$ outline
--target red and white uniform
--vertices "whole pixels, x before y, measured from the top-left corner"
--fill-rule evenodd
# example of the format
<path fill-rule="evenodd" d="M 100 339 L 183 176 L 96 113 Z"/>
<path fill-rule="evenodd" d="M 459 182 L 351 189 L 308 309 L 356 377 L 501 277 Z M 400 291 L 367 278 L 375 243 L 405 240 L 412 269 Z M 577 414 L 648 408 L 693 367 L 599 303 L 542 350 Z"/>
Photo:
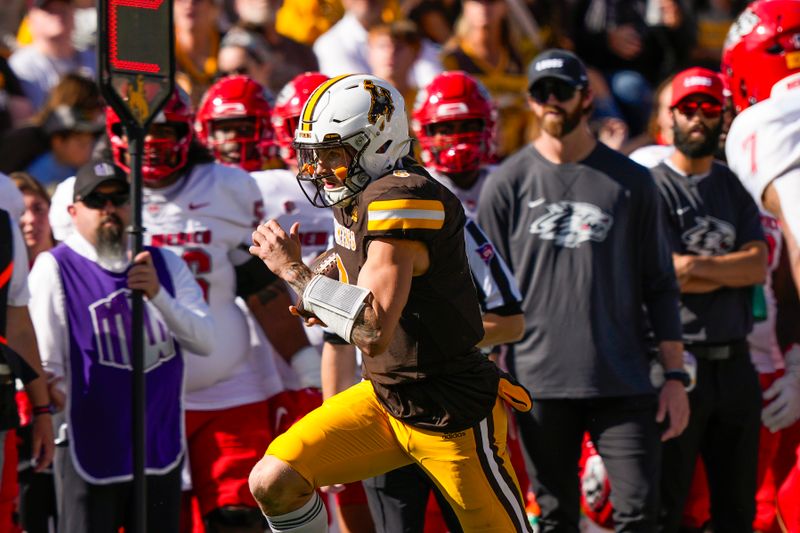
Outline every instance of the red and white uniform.
<path fill-rule="evenodd" d="M 760 207 L 764 208 L 762 201 L 763 194 L 769 184 L 775 181 L 775 186 L 783 205 L 796 206 L 796 194 L 800 189 L 800 89 L 795 88 L 755 104 L 742 111 L 734 120 L 728 133 L 725 147 L 728 164 Z M 784 209 L 784 215 L 796 239 L 800 233 L 800 209 Z"/>
<path fill-rule="evenodd" d="M 429 168 L 427 169 L 436 180 L 446 187 L 460 200 L 463 207 L 468 218 L 475 220 L 477 219 L 477 210 L 478 202 L 482 188 L 487 178 L 496 167 L 493 165 L 486 165 L 479 171 L 479 175 L 476 181 L 470 189 L 462 189 L 451 179 L 443 173 Z"/>
<path fill-rule="evenodd" d="M 293 223 L 300 222 L 300 239 L 302 247 L 303 262 L 308 265 L 317 257 L 332 246 L 333 226 L 332 210 L 314 207 L 304 195 L 296 180 L 295 174 L 289 170 L 275 169 L 254 172 L 251 174 L 257 184 L 263 201 L 265 218 L 275 219 L 287 232 Z M 305 329 L 310 342 L 314 346 L 322 346 L 322 329 L 318 327 Z M 290 377 L 284 376 L 285 381 L 290 381 Z M 291 383 L 285 383 L 292 388 Z"/>

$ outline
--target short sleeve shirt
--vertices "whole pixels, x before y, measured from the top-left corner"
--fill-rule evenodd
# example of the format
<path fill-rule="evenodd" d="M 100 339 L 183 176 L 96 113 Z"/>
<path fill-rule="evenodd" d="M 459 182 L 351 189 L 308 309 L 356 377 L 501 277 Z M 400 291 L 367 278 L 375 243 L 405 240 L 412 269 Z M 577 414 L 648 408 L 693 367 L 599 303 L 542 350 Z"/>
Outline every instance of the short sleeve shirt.
<path fill-rule="evenodd" d="M 765 240 L 758 209 L 754 201 L 730 169 L 722 163 L 714 162 L 708 174 L 696 176 L 681 174 L 665 161 L 652 169 L 663 200 L 672 249 L 679 254 L 706 256 L 718 256 L 738 251 L 745 243 Z M 681 294 L 681 316 L 684 342 L 718 344 L 745 339 L 752 328 L 752 287 L 725 287 L 711 293 Z"/>

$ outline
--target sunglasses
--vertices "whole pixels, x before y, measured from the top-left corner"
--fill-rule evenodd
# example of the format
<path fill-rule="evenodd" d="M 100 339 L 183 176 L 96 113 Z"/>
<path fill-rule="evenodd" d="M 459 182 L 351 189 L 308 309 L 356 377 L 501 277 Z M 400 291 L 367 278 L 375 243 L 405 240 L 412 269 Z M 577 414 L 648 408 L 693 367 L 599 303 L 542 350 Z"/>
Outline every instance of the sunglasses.
<path fill-rule="evenodd" d="M 531 86 L 529 91 L 532 98 L 537 102 L 541 104 L 546 103 L 551 93 L 560 102 L 566 102 L 574 97 L 577 87 L 560 80 L 549 79 L 538 82 Z"/>
<path fill-rule="evenodd" d="M 705 101 L 685 101 L 677 104 L 675 107 L 680 113 L 689 118 L 693 117 L 698 111 L 702 111 L 703 115 L 707 118 L 712 119 L 718 118 L 722 113 L 723 107 L 720 103 Z"/>
<path fill-rule="evenodd" d="M 114 207 L 120 207 L 128 203 L 130 195 L 128 192 L 119 192 L 106 194 L 97 192 L 93 192 L 79 200 L 88 208 L 97 210 L 104 208 L 109 201 Z"/>

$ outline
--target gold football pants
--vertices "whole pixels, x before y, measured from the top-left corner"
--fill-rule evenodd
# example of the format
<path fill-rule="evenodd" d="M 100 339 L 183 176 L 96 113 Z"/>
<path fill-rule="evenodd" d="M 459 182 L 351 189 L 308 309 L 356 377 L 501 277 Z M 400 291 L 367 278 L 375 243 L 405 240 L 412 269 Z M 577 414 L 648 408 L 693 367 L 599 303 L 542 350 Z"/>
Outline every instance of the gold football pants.
<path fill-rule="evenodd" d="M 370 477 L 416 462 L 433 480 L 452 506 L 465 532 L 522 532 L 531 531 L 526 515 L 518 483 L 506 451 L 507 419 L 502 401 L 498 398 L 490 416 L 469 429 L 451 433 L 439 433 L 415 428 L 390 416 L 377 399 L 370 382 L 364 381 L 326 401 L 273 441 L 266 453 L 287 463 L 315 487 L 356 481 Z"/>

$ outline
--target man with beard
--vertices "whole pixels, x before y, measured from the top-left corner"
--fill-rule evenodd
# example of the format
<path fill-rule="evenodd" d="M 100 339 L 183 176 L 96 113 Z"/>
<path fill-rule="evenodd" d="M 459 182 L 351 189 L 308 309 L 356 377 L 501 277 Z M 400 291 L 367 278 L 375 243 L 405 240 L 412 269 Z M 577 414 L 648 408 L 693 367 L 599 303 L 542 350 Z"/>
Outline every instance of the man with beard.
<path fill-rule="evenodd" d="M 504 161 L 486 181 L 478 205 L 478 220 L 515 275 L 522 293 L 526 325 L 523 339 L 514 346 L 508 365 L 521 383 L 532 391 L 535 405 L 529 414 L 517 413 L 520 434 L 533 464 L 532 484 L 542 511 L 541 531 L 578 532 L 579 490 L 576 473 L 584 432 L 588 432 L 606 465 L 613 490 L 614 519 L 618 531 L 651 531 L 655 528 L 661 441 L 681 434 L 689 416 L 685 388 L 677 287 L 666 236 L 662 227 L 657 189 L 647 170 L 595 140 L 587 125 L 593 98 L 582 61 L 565 50 L 548 50 L 537 56 L 529 66 L 529 104 L 543 131 L 532 143 Z M 642 305 L 648 308 L 668 380 L 658 394 L 650 383 Z"/>
<path fill-rule="evenodd" d="M 181 491 L 181 464 L 184 458 L 185 432 L 183 418 L 184 349 L 203 357 L 212 351 L 214 343 L 212 321 L 201 290 L 186 264 L 172 252 L 148 247 L 131 260 L 125 245 L 124 227 L 130 222 L 129 188 L 125 174 L 109 161 L 94 161 L 79 169 L 75 182 L 74 203 L 68 209 L 76 230 L 65 242 L 39 256 L 30 276 L 31 298 L 30 306 L 45 370 L 53 376 L 52 397 L 57 410 L 64 410 L 55 470 L 60 531 L 114 531 L 131 528 L 132 442 L 131 409 L 132 365 L 130 291 L 142 290 L 146 299 L 144 314 L 144 353 L 147 391 L 146 470 L 148 499 L 147 532 L 178 532 Z"/>
<path fill-rule="evenodd" d="M 718 74 L 703 68 L 690 68 L 678 74 L 673 81 L 671 107 L 675 152 L 652 170 L 662 196 L 673 254 L 673 263 L 681 289 L 681 315 L 685 348 L 697 358 L 697 385 L 689 394 L 691 416 L 685 433 L 664 446 L 661 491 L 661 531 L 677 531 L 698 455 L 702 456 L 707 472 L 712 505 L 712 523 L 716 531 L 751 531 L 755 510 L 756 474 L 761 403 L 758 377 L 750 358 L 747 336 L 753 326 L 752 287 L 766 281 L 767 249 L 757 206 L 733 173 L 714 159 L 723 125 L 723 86 Z"/>

